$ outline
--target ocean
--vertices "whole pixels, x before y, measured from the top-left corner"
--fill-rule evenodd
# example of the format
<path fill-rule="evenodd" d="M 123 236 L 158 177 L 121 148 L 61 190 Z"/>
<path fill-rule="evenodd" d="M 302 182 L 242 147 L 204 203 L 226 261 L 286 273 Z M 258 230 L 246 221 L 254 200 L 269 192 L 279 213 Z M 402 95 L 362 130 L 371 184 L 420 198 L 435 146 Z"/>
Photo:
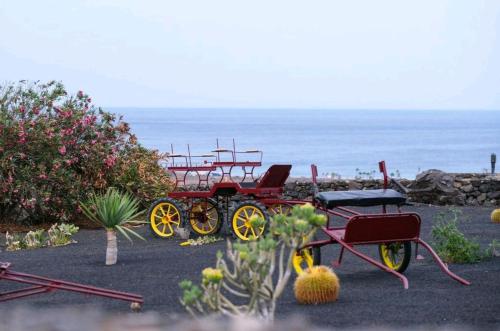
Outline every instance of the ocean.
<path fill-rule="evenodd" d="M 237 150 L 258 149 L 264 151 L 262 168 L 258 172 L 263 172 L 270 164 L 293 164 L 291 176 L 300 177 L 310 177 L 310 164 L 315 163 L 321 176 L 340 176 L 344 178 L 351 178 L 375 171 L 374 177 L 378 177 L 378 160 L 385 160 L 389 171 L 403 178 L 414 178 L 417 173 L 429 169 L 438 169 L 449 172 L 481 172 L 490 171 L 490 153 L 496 153 L 500 157 L 500 111 L 432 111 L 410 110 L 322 110 L 300 109 L 207 109 L 108 108 L 107 110 L 124 116 L 124 120 L 130 124 L 132 131 L 144 146 L 168 153 L 173 143 L 175 153 L 187 153 L 187 144 L 190 144 L 191 154 L 203 154 L 215 150 L 217 138 L 221 147 L 231 149 L 234 137 Z"/>

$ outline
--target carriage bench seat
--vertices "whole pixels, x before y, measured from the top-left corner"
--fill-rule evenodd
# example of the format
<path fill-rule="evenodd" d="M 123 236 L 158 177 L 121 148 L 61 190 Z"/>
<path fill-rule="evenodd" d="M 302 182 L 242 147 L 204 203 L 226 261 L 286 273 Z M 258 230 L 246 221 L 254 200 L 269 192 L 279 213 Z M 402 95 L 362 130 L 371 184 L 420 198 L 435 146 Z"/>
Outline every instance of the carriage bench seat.
<path fill-rule="evenodd" d="M 390 189 L 377 189 L 373 190 L 360 190 L 338 191 L 332 191 L 320 192 L 316 195 L 315 199 L 325 207 L 331 209 L 340 206 L 357 206 L 364 207 L 382 205 L 403 205 L 406 201 L 406 196 L 400 192 Z"/>

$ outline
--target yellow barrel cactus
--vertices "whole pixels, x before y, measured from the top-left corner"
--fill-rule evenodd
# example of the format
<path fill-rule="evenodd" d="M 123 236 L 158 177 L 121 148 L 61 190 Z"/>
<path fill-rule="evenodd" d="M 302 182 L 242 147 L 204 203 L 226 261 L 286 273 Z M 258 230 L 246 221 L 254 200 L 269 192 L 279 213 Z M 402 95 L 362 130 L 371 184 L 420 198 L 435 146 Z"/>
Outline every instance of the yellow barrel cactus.
<path fill-rule="evenodd" d="M 329 267 L 323 266 L 314 266 L 309 268 L 299 275 L 296 280 L 294 286 L 295 297 L 300 304 L 321 304 L 336 301 L 338 297 L 340 289 L 340 284 L 337 276 Z"/>
<path fill-rule="evenodd" d="M 491 220 L 495 223 L 500 223 L 500 209 L 495 209 L 491 214 Z"/>

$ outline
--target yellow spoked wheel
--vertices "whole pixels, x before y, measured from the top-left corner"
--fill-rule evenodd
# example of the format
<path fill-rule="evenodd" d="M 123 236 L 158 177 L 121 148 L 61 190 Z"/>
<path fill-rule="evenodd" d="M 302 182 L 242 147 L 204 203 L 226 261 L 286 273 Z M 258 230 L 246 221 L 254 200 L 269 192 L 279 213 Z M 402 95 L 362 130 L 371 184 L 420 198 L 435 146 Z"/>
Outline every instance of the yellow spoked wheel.
<path fill-rule="evenodd" d="M 391 269 L 396 271 L 402 273 L 406 270 L 409 264 L 411 257 L 411 242 L 395 242 L 393 243 L 379 244 L 379 253 L 381 260 L 385 265 Z"/>
<path fill-rule="evenodd" d="M 292 261 L 293 266 L 296 273 L 300 274 L 306 270 L 306 269 L 310 268 L 315 265 L 321 265 L 321 252 L 320 247 L 310 247 L 297 251 Z"/>
<path fill-rule="evenodd" d="M 160 237 L 166 238 L 174 235 L 175 231 L 173 231 L 184 223 L 183 211 L 178 202 L 169 198 L 163 198 L 155 201 L 151 206 L 148 212 L 148 219 L 150 223 L 150 227 L 154 234 Z"/>
<path fill-rule="evenodd" d="M 267 212 L 266 208 L 257 202 L 249 201 L 251 202 L 244 202 L 237 206 L 234 211 L 231 217 L 232 223 L 232 230 L 236 237 L 242 240 L 252 240 L 256 239 L 261 236 L 264 232 L 266 225 L 269 221 L 269 215 Z M 259 227 L 253 227 L 250 223 L 250 219 L 255 216 L 256 216 L 265 220 L 265 224 Z"/>
<path fill-rule="evenodd" d="M 268 208 L 267 209 L 270 216 L 278 215 L 284 215 L 286 216 L 291 214 L 291 211 L 292 207 L 290 205 L 286 204 L 275 204 L 268 206 Z"/>
<path fill-rule="evenodd" d="M 222 213 L 218 209 L 216 201 L 209 199 L 205 200 L 200 200 L 194 201 L 189 211 L 188 215 L 189 223 L 193 232 L 199 235 L 210 235 L 219 232 L 222 225 Z"/>

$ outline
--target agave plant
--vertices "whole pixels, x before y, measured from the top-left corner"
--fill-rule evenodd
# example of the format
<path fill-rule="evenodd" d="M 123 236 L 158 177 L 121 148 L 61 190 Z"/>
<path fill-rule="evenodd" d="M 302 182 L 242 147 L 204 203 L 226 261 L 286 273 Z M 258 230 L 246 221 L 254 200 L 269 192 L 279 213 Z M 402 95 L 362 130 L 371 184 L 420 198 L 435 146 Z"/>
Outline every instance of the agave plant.
<path fill-rule="evenodd" d="M 113 188 L 109 188 L 104 195 L 98 195 L 94 194 L 84 203 L 79 203 L 84 213 L 89 219 L 105 228 L 107 232 L 107 240 L 106 265 L 111 265 L 116 264 L 118 251 L 116 234 L 119 232 L 131 242 L 131 235 L 143 240 L 145 239 L 134 231 L 124 226 L 126 224 L 138 224 L 144 222 L 138 221 L 134 221 L 145 211 L 139 211 L 139 206 L 140 202 L 128 193 L 123 193 Z"/>

